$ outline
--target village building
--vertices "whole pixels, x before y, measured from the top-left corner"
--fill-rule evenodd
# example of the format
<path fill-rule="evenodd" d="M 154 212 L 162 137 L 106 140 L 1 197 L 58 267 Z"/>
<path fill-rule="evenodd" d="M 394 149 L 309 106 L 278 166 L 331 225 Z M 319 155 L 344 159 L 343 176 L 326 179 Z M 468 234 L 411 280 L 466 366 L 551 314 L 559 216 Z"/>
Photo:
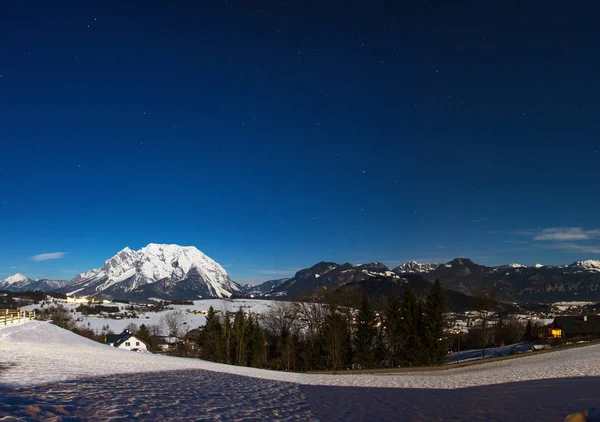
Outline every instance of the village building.
<path fill-rule="evenodd" d="M 564 339 L 568 340 L 588 338 L 596 338 L 600 337 L 600 315 L 579 315 L 577 316 L 557 316 L 549 328 L 549 334 L 551 337 Z"/>
<path fill-rule="evenodd" d="M 128 330 L 124 330 L 121 334 L 110 334 L 105 336 L 105 344 L 122 349 L 134 351 L 147 351 L 147 345 L 141 340 L 136 337 Z"/>

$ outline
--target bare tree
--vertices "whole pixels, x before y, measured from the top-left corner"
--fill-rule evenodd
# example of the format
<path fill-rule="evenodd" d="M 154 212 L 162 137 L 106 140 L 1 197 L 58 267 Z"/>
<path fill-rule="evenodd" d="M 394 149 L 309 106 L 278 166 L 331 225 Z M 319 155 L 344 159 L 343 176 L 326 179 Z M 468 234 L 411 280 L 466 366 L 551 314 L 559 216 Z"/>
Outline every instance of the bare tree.
<path fill-rule="evenodd" d="M 75 323 L 72 318 L 68 310 L 61 305 L 57 306 L 59 307 L 51 306 L 46 310 L 45 317 L 51 320 L 53 324 L 65 329 L 71 330 L 75 327 Z"/>
<path fill-rule="evenodd" d="M 496 294 L 494 290 L 484 290 L 481 292 L 473 296 L 473 309 L 476 311 L 481 322 L 482 336 L 482 358 L 485 358 L 485 350 L 489 333 L 487 333 L 487 328 L 489 320 L 497 306 L 496 298 Z"/>
<path fill-rule="evenodd" d="M 296 322 L 298 315 L 298 311 L 294 303 L 290 302 L 273 302 L 273 305 L 267 315 L 265 322 L 265 328 L 274 334 L 290 333 L 296 324 Z"/>
<path fill-rule="evenodd" d="M 163 333 L 170 337 L 174 337 L 178 339 L 182 339 L 185 334 L 185 314 L 179 310 L 169 312 L 161 317 L 159 323 Z"/>
<path fill-rule="evenodd" d="M 155 324 L 151 324 L 147 325 L 148 336 L 148 340 L 151 351 L 156 351 L 158 348 L 158 338 L 161 334 L 161 329 L 159 325 Z"/>
<path fill-rule="evenodd" d="M 295 362 L 295 346 L 294 342 L 297 337 L 299 329 L 298 318 L 298 311 L 292 302 L 275 302 L 271 309 L 265 321 L 265 327 L 267 331 L 271 333 L 274 337 L 278 339 L 277 349 L 281 357 L 284 369 L 291 370 Z"/>
<path fill-rule="evenodd" d="M 323 304 L 312 302 L 299 302 L 295 305 L 298 314 L 298 318 L 303 322 L 307 347 L 305 351 L 307 356 L 313 367 L 318 368 L 320 364 L 323 346 L 323 336 L 325 319 L 327 311 Z"/>
<path fill-rule="evenodd" d="M 138 330 L 138 326 L 134 323 L 132 322 L 128 324 L 125 329 L 129 331 L 133 334 L 135 334 Z"/>

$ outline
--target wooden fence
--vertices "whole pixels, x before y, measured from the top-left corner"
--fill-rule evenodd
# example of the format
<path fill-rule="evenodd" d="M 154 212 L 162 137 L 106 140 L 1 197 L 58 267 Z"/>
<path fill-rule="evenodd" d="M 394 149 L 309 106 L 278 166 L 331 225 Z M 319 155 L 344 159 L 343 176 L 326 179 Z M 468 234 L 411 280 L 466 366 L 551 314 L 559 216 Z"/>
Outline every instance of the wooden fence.
<path fill-rule="evenodd" d="M 31 311 L 11 310 L 8 309 L 4 310 L 0 310 L 0 325 L 7 325 L 16 322 L 30 320 L 35 318 L 35 311 Z"/>

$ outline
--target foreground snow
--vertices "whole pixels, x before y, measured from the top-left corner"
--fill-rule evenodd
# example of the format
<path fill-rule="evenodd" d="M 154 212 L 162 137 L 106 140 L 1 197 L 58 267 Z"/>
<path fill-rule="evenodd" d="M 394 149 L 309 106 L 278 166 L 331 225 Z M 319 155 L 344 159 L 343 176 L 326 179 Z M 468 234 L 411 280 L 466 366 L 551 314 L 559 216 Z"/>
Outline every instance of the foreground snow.
<path fill-rule="evenodd" d="M 219 364 L 195 359 L 143 354 L 117 349 L 92 341 L 47 323 L 35 321 L 12 326 L 0 327 L 0 367 L 8 368 L 0 372 L 0 382 L 6 385 L 25 386 L 68 380 L 125 373 L 138 373 L 193 369 L 199 369 L 263 379 L 310 385 L 378 387 L 387 388 L 423 388 L 450 389 L 521 381 L 588 376 L 600 376 L 600 345 L 529 356 L 514 360 L 495 362 L 474 366 L 433 372 L 386 375 L 331 375 L 287 373 Z"/>

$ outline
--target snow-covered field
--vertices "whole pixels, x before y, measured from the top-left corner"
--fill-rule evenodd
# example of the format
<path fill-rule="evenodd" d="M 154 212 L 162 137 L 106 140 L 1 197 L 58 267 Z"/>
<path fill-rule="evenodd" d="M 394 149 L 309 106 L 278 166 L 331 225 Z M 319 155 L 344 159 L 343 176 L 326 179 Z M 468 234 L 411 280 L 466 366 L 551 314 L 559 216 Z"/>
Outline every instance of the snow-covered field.
<path fill-rule="evenodd" d="M 529 356 L 517 359 L 434 372 L 385 375 L 336 375 L 287 373 L 225 365 L 198 360 L 130 352 L 97 343 L 45 322 L 29 321 L 0 328 L 0 417 L 16 416 L 22 420 L 60 420 L 60 414 L 72 420 L 86 419 L 245 420 L 444 420 L 448 421 L 563 420 L 567 413 L 600 405 L 600 345 Z"/>
<path fill-rule="evenodd" d="M 159 324 L 161 318 L 168 313 L 179 310 L 185 314 L 185 323 L 190 330 L 204 325 L 206 320 L 205 315 L 198 312 L 207 312 L 211 305 L 215 310 L 236 312 L 240 307 L 246 312 L 250 312 L 254 314 L 265 314 L 278 302 L 269 300 L 241 299 L 232 300 L 228 299 L 207 299 L 205 300 L 195 300 L 193 305 L 170 305 L 173 309 L 160 312 L 150 312 L 138 313 L 138 318 L 127 318 L 121 319 L 105 318 L 101 318 L 94 316 L 86 316 L 76 311 L 73 315 L 74 319 L 77 319 L 76 325 L 90 328 L 99 331 L 108 324 L 110 330 L 116 333 L 122 332 L 130 323 L 136 324 L 138 327 L 143 324 L 148 325 Z M 71 303 L 58 299 L 53 299 L 50 304 L 55 306 L 61 305 L 70 310 L 74 310 L 81 305 Z M 126 309 L 129 305 L 118 303 L 110 303 L 105 306 L 117 306 L 120 308 Z M 40 305 L 29 305 L 19 309 L 28 310 L 39 309 Z"/>
<path fill-rule="evenodd" d="M 120 350 L 89 340 L 45 322 L 32 321 L 21 324 L 0 328 L 0 363 L 12 365 L 2 373 L 2 384 L 29 385 L 80 378 L 116 374 L 191 369 L 198 369 L 308 385 L 352 386 L 388 388 L 422 388 L 451 389 L 530 380 L 590 376 L 600 376 L 600 345 L 529 356 L 514 360 L 494 362 L 468 367 L 431 372 L 385 375 L 339 375 L 290 373 L 227 365 L 193 359 L 144 354 Z"/>

